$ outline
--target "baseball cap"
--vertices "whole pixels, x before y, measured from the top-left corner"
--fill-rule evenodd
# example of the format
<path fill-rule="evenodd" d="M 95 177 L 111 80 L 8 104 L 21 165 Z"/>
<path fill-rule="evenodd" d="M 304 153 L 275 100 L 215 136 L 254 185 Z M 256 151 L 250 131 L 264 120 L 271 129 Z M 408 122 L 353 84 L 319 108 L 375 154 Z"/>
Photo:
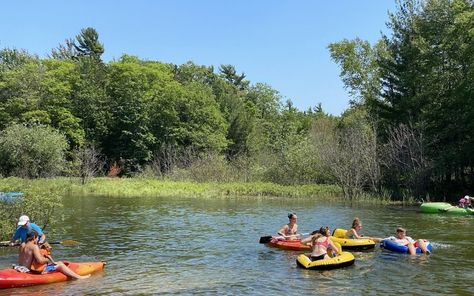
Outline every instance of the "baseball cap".
<path fill-rule="evenodd" d="M 28 221 L 29 223 L 29 217 L 25 215 L 21 216 L 19 219 L 18 226 L 22 226 L 26 224 Z"/>

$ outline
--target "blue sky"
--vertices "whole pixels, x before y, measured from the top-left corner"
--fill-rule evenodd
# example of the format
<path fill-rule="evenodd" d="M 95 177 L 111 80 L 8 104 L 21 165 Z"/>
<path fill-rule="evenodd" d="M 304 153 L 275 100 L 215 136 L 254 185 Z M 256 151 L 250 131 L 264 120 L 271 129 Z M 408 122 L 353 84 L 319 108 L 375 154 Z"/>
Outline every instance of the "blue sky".
<path fill-rule="evenodd" d="M 21 48 L 42 56 L 46 55 L 66 39 L 76 36 L 82 28 L 91 27 L 96 29 L 105 48 L 104 60 L 118 59 L 123 53 L 136 55 L 140 58 L 180 64 L 190 61 L 205 65 L 233 64 L 239 72 L 244 72 L 252 83 L 263 82 L 278 90 L 285 99 L 291 99 L 298 109 L 304 110 L 321 102 L 324 110 L 337 116 L 348 107 L 348 96 L 339 77 L 339 68 L 330 58 L 327 45 L 332 42 L 359 37 L 373 43 L 380 38 L 381 32 L 389 33 L 385 24 L 388 19 L 388 11 L 395 11 L 395 0 L 336 0 L 332 1 L 312 0 L 187 0 L 125 1 L 119 0 L 41 1 L 25 0 L 3 2 L 0 20 L 0 47 Z"/>

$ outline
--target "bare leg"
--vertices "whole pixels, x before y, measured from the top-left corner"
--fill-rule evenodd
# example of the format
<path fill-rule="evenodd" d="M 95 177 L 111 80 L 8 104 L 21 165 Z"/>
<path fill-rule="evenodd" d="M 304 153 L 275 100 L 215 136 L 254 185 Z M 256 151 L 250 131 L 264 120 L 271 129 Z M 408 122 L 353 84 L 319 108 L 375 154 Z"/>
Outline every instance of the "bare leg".
<path fill-rule="evenodd" d="M 409 254 L 411 255 L 415 255 L 416 253 L 415 247 L 414 247 L 413 243 L 409 242 L 407 246 L 408 248 Z"/>
<path fill-rule="evenodd" d="M 57 266 L 56 270 L 60 271 L 61 272 L 67 276 L 70 277 L 77 279 L 85 279 L 90 277 L 91 275 L 82 276 L 77 274 L 65 265 L 63 262 L 59 261 L 60 262 L 56 262 Z"/>
<path fill-rule="evenodd" d="M 429 251 L 427 249 L 425 241 L 421 239 L 418 239 L 417 242 L 418 246 L 419 246 L 423 253 L 429 253 Z"/>
<path fill-rule="evenodd" d="M 369 237 L 364 237 L 371 240 L 372 240 L 376 243 L 379 243 L 382 239 L 383 238 Z"/>

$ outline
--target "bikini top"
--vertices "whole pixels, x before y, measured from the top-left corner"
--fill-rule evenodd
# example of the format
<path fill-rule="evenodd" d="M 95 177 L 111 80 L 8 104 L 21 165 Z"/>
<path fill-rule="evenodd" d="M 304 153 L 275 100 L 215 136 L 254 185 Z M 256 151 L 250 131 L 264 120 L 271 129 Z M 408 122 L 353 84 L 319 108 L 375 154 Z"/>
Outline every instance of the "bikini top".
<path fill-rule="evenodd" d="M 295 229 L 294 231 L 296 224 L 292 227 L 294 228 L 290 228 L 290 226 L 288 226 L 288 227 L 285 231 L 285 235 L 292 235 L 296 234 L 296 233 Z"/>
<path fill-rule="evenodd" d="M 316 240 L 316 241 L 315 245 L 318 246 L 325 246 L 323 247 L 328 248 L 329 246 L 329 239 L 330 238 L 326 237 L 326 240 L 321 242 L 321 241 Z"/>
<path fill-rule="evenodd" d="M 351 239 L 355 239 L 356 238 L 354 232 L 353 230 L 348 236 L 347 231 L 346 233 L 346 237 Z M 352 227 L 351 230 L 353 229 Z"/>

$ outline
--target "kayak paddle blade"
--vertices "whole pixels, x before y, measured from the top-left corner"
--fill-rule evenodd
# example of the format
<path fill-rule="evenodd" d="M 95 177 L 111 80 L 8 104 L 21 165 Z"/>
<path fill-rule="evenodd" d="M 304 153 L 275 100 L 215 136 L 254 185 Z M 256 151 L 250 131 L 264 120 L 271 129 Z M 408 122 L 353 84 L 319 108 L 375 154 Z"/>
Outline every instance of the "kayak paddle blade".
<path fill-rule="evenodd" d="M 261 244 L 265 244 L 270 242 L 272 240 L 272 236 L 264 236 L 260 237 L 259 243 Z"/>
<path fill-rule="evenodd" d="M 72 240 L 63 240 L 59 242 L 60 244 L 65 245 L 75 245 L 79 243 L 78 241 Z"/>

